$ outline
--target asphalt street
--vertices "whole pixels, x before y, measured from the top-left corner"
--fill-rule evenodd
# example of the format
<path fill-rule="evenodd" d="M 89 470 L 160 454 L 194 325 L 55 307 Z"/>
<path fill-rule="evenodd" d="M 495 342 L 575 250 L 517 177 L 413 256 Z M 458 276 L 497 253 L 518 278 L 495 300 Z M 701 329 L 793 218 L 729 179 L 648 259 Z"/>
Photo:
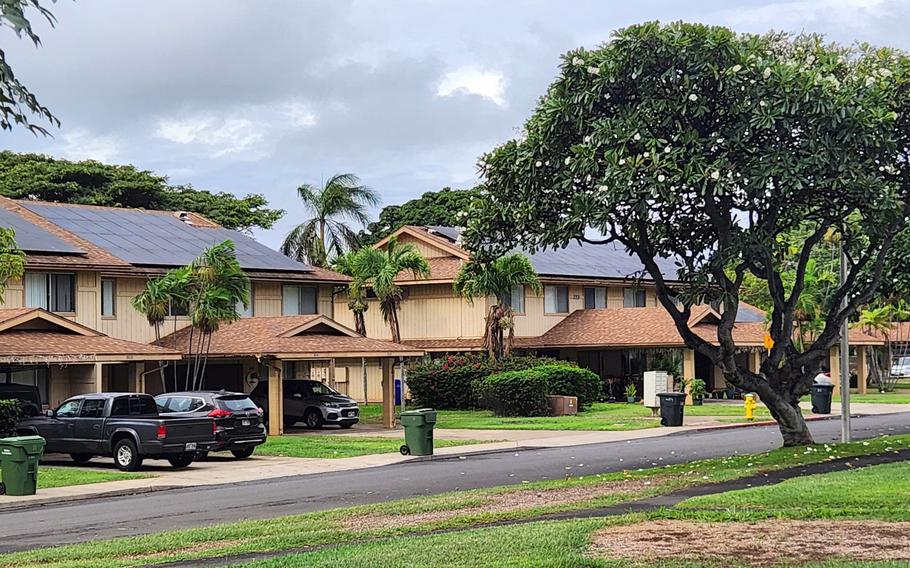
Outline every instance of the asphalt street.
<path fill-rule="evenodd" d="M 288 477 L 264 481 L 163 491 L 129 496 L 100 498 L 0 513 L 0 552 L 148 533 L 250 519 L 281 516 L 466 489 L 498 486 L 516 483 L 657 466 L 713 457 L 762 452 L 781 446 L 779 431 L 773 426 L 682 433 L 663 437 L 571 447 L 525 450 L 422 461 L 338 473 Z M 853 418 L 855 439 L 910 433 L 910 413 Z M 840 421 L 832 420 L 809 423 L 817 443 L 839 441 Z"/>

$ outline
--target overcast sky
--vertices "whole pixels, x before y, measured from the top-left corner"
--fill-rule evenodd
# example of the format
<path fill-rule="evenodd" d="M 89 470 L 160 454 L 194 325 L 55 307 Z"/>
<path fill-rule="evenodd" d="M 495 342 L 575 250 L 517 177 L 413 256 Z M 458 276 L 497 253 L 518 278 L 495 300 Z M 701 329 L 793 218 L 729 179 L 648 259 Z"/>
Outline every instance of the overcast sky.
<path fill-rule="evenodd" d="M 395 204 L 445 186 L 470 188 L 476 181 L 477 156 L 514 135 L 557 72 L 560 54 L 579 46 L 593 47 L 608 39 L 614 29 L 649 20 L 683 20 L 730 26 L 738 31 L 761 32 L 775 30 L 820 32 L 841 43 L 859 41 L 910 49 L 910 0 L 807 0 L 766 2 L 700 1 L 452 1 L 152 0 L 59 0 L 55 5 L 45 0 L 59 20 L 55 29 L 36 21 L 44 45 L 38 49 L 3 28 L 2 45 L 16 73 L 63 122 L 52 138 L 36 138 L 23 131 L 1 133 L 5 149 L 42 152 L 61 157 L 131 164 L 169 176 L 172 182 L 238 194 L 265 193 L 272 205 L 289 211 L 275 229 L 256 236 L 276 248 L 287 231 L 304 217 L 294 190 L 302 182 L 317 183 L 336 172 L 353 172 L 381 193 L 383 204 Z"/>

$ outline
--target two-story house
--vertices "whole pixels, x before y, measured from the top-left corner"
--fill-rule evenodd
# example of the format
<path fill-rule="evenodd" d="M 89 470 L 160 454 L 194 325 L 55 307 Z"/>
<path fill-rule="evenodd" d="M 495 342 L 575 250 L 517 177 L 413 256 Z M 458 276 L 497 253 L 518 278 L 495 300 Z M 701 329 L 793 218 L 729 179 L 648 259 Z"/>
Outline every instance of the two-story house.
<path fill-rule="evenodd" d="M 514 310 L 515 349 L 573 361 L 598 373 L 613 388 L 615 397 L 622 397 L 622 388 L 627 381 L 638 381 L 657 356 L 676 355 L 684 378 L 703 378 L 711 391 L 725 389 L 722 373 L 706 358 L 685 347 L 669 315 L 657 301 L 653 283 L 638 260 L 618 246 L 570 243 L 565 249 L 541 251 L 528 256 L 544 288 L 540 295 L 523 286 L 516 286 L 505 300 Z M 426 258 L 432 271 L 428 278 L 415 279 L 405 274 L 398 279 L 406 294 L 399 314 L 402 342 L 432 353 L 475 351 L 481 349 L 485 315 L 493 298 L 462 299 L 453 292 L 452 283 L 459 269 L 469 258 L 469 252 L 460 246 L 460 229 L 434 226 L 404 226 L 389 237 L 415 246 Z M 764 312 L 746 304 L 740 306 L 735 332 L 741 363 L 757 371 L 765 346 Z M 717 312 L 707 307 L 695 309 L 689 324 L 708 341 L 716 341 Z M 374 300 L 365 314 L 368 337 L 386 338 L 391 337 Z M 337 320 L 352 326 L 353 315 L 344 309 L 346 299 L 340 294 L 335 299 Z M 881 341 L 854 330 L 850 334 L 851 346 L 875 345 Z M 667 282 L 676 281 L 676 267 L 671 260 L 657 261 Z M 857 365 L 865 369 L 865 350 L 857 350 Z M 832 370 L 836 372 L 838 364 L 835 347 L 831 359 Z M 385 246 L 389 238 L 376 243 L 377 248 Z"/>
<path fill-rule="evenodd" d="M 153 393 L 185 387 L 185 366 L 181 361 L 189 351 L 186 335 L 190 321 L 183 306 L 174 305 L 161 328 L 162 346 L 155 345 L 155 330 L 132 305 L 133 298 L 152 280 L 174 267 L 188 264 L 206 248 L 228 239 L 235 243 L 238 260 L 251 281 L 251 302 L 237 322 L 223 325 L 212 337 L 205 387 L 249 391 L 261 380 L 269 380 L 270 392 L 279 393 L 282 378 L 311 377 L 326 381 L 343 392 L 364 386 L 363 374 L 380 377 L 369 386 L 372 400 L 391 400 L 392 365 L 402 357 L 423 354 L 420 349 L 362 337 L 334 321 L 333 292 L 347 277 L 297 262 L 236 231 L 229 230 L 195 213 L 88 206 L 0 198 L 0 224 L 15 229 L 17 244 L 27 254 L 24 278 L 8 283 L 0 310 L 0 381 L 38 385 L 43 399 L 52 407 L 73 394 L 96 391 L 142 391 Z M 281 404 L 281 395 L 270 398 L 270 404 Z M 280 417 L 280 407 L 270 410 Z M 280 419 L 271 423 L 280 429 Z"/>

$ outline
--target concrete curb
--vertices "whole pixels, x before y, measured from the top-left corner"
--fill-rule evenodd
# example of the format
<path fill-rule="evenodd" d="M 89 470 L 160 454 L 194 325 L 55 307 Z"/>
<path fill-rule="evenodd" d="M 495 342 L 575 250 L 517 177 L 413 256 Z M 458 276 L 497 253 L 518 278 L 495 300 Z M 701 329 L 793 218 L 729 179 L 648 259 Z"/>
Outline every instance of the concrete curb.
<path fill-rule="evenodd" d="M 188 486 L 174 485 L 162 485 L 105 491 L 96 493 L 84 494 L 68 496 L 52 497 L 41 499 L 36 499 L 25 502 L 11 502 L 5 503 L 0 500 L 0 512 L 15 510 L 20 511 L 35 508 L 39 508 L 50 505 L 57 505 L 70 502 L 82 501 L 90 499 L 118 497 L 150 493 L 184 488 Z"/>

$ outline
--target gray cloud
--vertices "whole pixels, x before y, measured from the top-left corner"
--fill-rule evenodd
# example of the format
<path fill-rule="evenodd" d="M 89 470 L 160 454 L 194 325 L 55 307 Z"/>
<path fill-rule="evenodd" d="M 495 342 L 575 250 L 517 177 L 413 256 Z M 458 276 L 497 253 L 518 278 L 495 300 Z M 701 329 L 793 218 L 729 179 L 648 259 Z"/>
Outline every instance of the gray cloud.
<path fill-rule="evenodd" d="M 706 2 L 641 1 L 634 4 L 596 1 L 326 1 L 158 0 L 83 0 L 52 5 L 60 24 L 52 30 L 40 24 L 44 45 L 37 50 L 3 30 L 4 47 L 18 74 L 64 122 L 54 139 L 37 139 L 23 132 L 4 133 L 6 149 L 45 152 L 73 159 L 92 158 L 128 162 L 169 175 L 176 182 L 239 193 L 261 192 L 290 213 L 276 229 L 258 236 L 273 247 L 300 217 L 294 190 L 302 181 L 316 182 L 338 171 L 352 171 L 382 193 L 385 203 L 397 203 L 445 185 L 465 187 L 474 184 L 476 157 L 514 135 L 557 72 L 560 54 L 581 45 L 595 47 L 619 27 L 646 20 L 686 20 L 729 25 L 741 31 L 763 32 L 770 28 L 824 32 L 839 42 L 861 41 L 910 48 L 902 28 L 910 12 L 907 1 L 857 0 Z M 438 89 L 447 79 L 450 93 L 439 97 Z"/>

